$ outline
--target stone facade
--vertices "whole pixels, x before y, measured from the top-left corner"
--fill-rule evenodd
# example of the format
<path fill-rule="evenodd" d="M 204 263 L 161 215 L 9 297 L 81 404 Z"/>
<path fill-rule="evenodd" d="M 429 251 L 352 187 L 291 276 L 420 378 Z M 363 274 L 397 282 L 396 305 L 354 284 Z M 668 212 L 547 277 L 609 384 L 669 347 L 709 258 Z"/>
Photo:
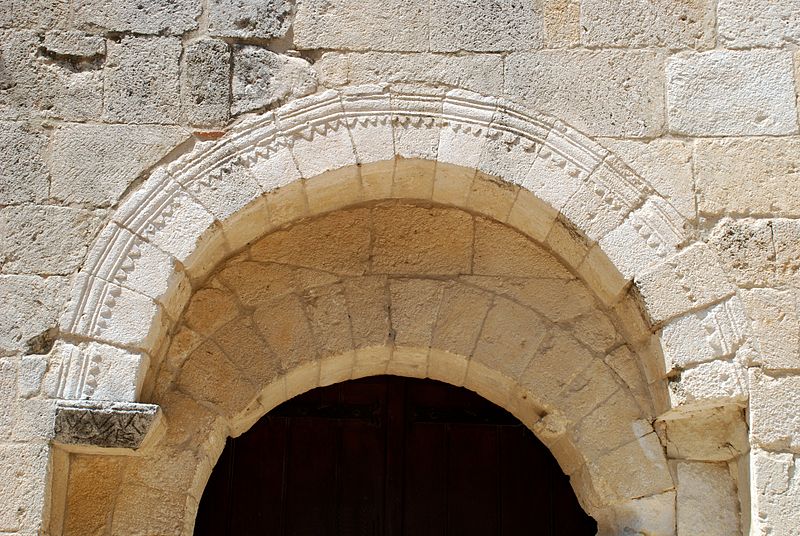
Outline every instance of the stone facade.
<path fill-rule="evenodd" d="M 201 492 L 227 436 L 240 434 L 273 406 L 313 387 L 380 373 L 432 378 L 469 388 L 515 414 L 551 449 L 602 534 L 697 535 L 800 535 L 800 327 L 797 310 L 800 222 L 799 174 L 800 4 L 793 1 L 547 0 L 485 3 L 448 0 L 142 0 L 0 0 L 0 372 L 0 535 L 190 534 Z"/>

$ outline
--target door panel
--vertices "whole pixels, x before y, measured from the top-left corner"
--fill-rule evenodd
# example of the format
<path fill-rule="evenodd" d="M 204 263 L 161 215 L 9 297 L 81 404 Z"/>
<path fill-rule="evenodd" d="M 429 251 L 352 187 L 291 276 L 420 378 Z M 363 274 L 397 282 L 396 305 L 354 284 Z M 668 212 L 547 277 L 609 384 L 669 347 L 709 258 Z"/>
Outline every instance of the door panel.
<path fill-rule="evenodd" d="M 229 440 L 201 499 L 195 530 L 195 535 L 344 536 L 443 536 L 594 535 L 597 524 L 580 509 L 568 481 L 547 449 L 510 414 L 467 390 L 428 380 L 416 380 L 385 376 L 352 381 L 310 391 L 274 409 L 239 438 Z"/>

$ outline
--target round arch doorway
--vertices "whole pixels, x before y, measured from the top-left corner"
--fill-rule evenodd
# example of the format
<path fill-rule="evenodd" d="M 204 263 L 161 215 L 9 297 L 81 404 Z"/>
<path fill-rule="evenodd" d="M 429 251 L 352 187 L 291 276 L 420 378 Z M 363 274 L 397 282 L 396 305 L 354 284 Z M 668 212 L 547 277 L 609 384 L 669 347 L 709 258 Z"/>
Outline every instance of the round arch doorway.
<path fill-rule="evenodd" d="M 468 390 L 432 380 L 377 376 L 314 389 L 273 409 L 242 436 L 229 440 L 209 479 L 198 510 L 194 535 L 361 536 L 438 536 L 595 535 L 597 523 L 581 509 L 568 480 L 546 447 L 521 423 L 509 413 Z"/>

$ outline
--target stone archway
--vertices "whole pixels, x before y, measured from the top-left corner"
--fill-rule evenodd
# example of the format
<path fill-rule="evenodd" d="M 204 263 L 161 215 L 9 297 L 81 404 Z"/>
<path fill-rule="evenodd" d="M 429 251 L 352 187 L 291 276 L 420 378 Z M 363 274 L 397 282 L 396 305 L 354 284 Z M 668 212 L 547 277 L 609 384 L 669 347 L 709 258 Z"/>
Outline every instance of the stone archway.
<path fill-rule="evenodd" d="M 111 524 L 112 532 L 135 534 L 177 528 L 187 533 L 203 485 L 227 435 L 240 433 L 272 406 L 315 386 L 363 375 L 386 373 L 433 378 L 466 386 L 515 414 L 549 446 L 572 481 L 580 500 L 608 535 L 627 528 L 671 535 L 675 522 L 675 485 L 653 425 L 654 417 L 744 402 L 746 396 L 736 354 L 744 343 L 741 305 L 708 248 L 685 237 L 682 220 L 663 199 L 601 147 L 553 119 L 529 116 L 506 103 L 469 94 L 405 94 L 378 88 L 358 88 L 340 94 L 331 92 L 295 101 L 267 117 L 241 122 L 227 138 L 209 143 L 155 173 L 116 214 L 87 261 L 62 324 L 64 339 L 49 379 L 60 398 L 157 402 L 168 421 L 164 437 L 131 460 L 84 454 L 72 455 L 68 480 L 54 483 L 54 496 L 63 495 L 66 534 L 88 482 L 98 473 L 116 473 L 121 488 L 113 501 L 80 501 L 99 511 L 81 515 Z M 246 352 L 232 360 L 214 339 L 227 294 L 237 305 L 242 299 L 222 275 L 267 241 L 268 256 L 256 261 L 309 270 L 305 264 L 271 259 L 282 238 L 287 258 L 309 253 L 291 234 L 329 220 L 369 212 L 370 233 L 375 233 L 376 213 L 395 210 L 464 215 L 472 230 L 437 228 L 438 246 L 416 253 L 398 237 L 402 271 L 349 273 L 351 256 L 340 258 L 342 241 L 330 240 L 336 262 L 320 272 L 359 277 L 357 288 L 368 288 L 367 277 L 384 276 L 383 297 L 406 284 L 421 287 L 410 295 L 408 321 L 428 321 L 428 339 L 390 319 L 382 338 L 359 349 L 351 325 L 349 344 L 341 344 L 344 308 L 330 295 L 314 296 L 313 301 L 332 306 L 320 312 L 320 332 L 331 340 L 288 366 L 284 361 L 296 347 L 291 344 L 252 364 Z M 585 331 L 571 324 L 567 330 L 534 306 L 516 303 L 527 290 L 453 279 L 496 274 L 473 273 L 476 254 L 491 271 L 504 266 L 528 275 L 544 258 L 547 274 L 563 274 L 567 291 L 553 287 L 538 294 L 554 303 L 589 301 L 593 321 L 610 327 L 609 345 L 591 350 L 573 334 Z M 462 328 L 451 347 L 432 339 L 443 301 L 430 311 L 416 311 L 433 295 L 444 301 L 447 284 L 492 296 L 480 310 L 481 327 Z M 527 341 L 529 347 L 556 349 L 551 371 L 527 383 L 521 379 L 534 356 L 503 349 L 507 335 L 536 336 L 518 306 L 549 322 L 548 343 Z M 449 248 L 469 234 L 470 268 L 431 273 L 424 254 Z M 464 348 L 470 334 L 479 337 L 493 313 L 514 327 L 494 336 L 496 349 L 482 360 L 477 346 Z M 209 295 L 215 305 L 203 329 L 191 326 L 193 314 Z M 356 232 L 360 227 L 352 221 L 331 234 Z M 204 333 L 199 348 L 183 328 Z M 246 331 L 265 335 L 252 317 Z M 158 504 L 165 517 L 157 518 L 149 504 Z M 388 221 L 415 223 L 408 214 Z M 622 479 L 626 470 L 648 468 Z M 506 312 L 497 314 L 498 303 L 508 303 Z M 369 238 L 370 259 L 378 243 Z M 212 376 L 210 366 L 223 366 Z"/>

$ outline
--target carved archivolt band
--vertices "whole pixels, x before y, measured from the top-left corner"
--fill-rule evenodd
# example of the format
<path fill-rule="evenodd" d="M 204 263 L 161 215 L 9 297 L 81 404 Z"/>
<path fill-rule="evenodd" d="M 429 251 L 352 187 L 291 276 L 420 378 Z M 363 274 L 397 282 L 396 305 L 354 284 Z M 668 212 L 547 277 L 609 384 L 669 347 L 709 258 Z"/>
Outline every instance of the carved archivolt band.
<path fill-rule="evenodd" d="M 61 322 L 61 376 L 53 381 L 58 397 L 135 401 L 150 355 L 154 355 L 167 327 L 179 315 L 191 292 L 192 282 L 201 280 L 218 261 L 284 222 L 375 199 L 391 197 L 425 198 L 456 206 L 466 203 L 458 194 L 415 185 L 412 172 L 408 188 L 384 187 L 376 177 L 382 173 L 397 174 L 402 166 L 420 166 L 437 181 L 449 168 L 485 174 L 530 192 L 542 204 L 527 221 L 508 222 L 542 242 L 553 225 L 562 225 L 581 237 L 586 252 L 578 258 L 563 258 L 610 309 L 621 304 L 631 283 L 635 284 L 649 323 L 669 331 L 671 340 L 681 340 L 680 351 L 703 351 L 715 358 L 728 358 L 739 349 L 741 306 L 714 255 L 703 243 L 691 244 L 683 217 L 644 181 L 604 148 L 555 118 L 525 111 L 507 101 L 458 90 L 407 92 L 379 85 L 324 92 L 291 102 L 273 112 L 241 120 L 220 140 L 198 143 L 192 152 L 154 171 L 142 187 L 123 203 L 96 243 L 75 283 L 71 303 Z M 726 315 L 718 315 L 712 337 L 687 319 L 725 301 Z M 286 221 L 264 215 L 270 210 L 276 213 L 297 202 Z M 674 405 L 703 396 L 677 389 Z M 716 340 L 730 333 L 737 341 Z"/>

